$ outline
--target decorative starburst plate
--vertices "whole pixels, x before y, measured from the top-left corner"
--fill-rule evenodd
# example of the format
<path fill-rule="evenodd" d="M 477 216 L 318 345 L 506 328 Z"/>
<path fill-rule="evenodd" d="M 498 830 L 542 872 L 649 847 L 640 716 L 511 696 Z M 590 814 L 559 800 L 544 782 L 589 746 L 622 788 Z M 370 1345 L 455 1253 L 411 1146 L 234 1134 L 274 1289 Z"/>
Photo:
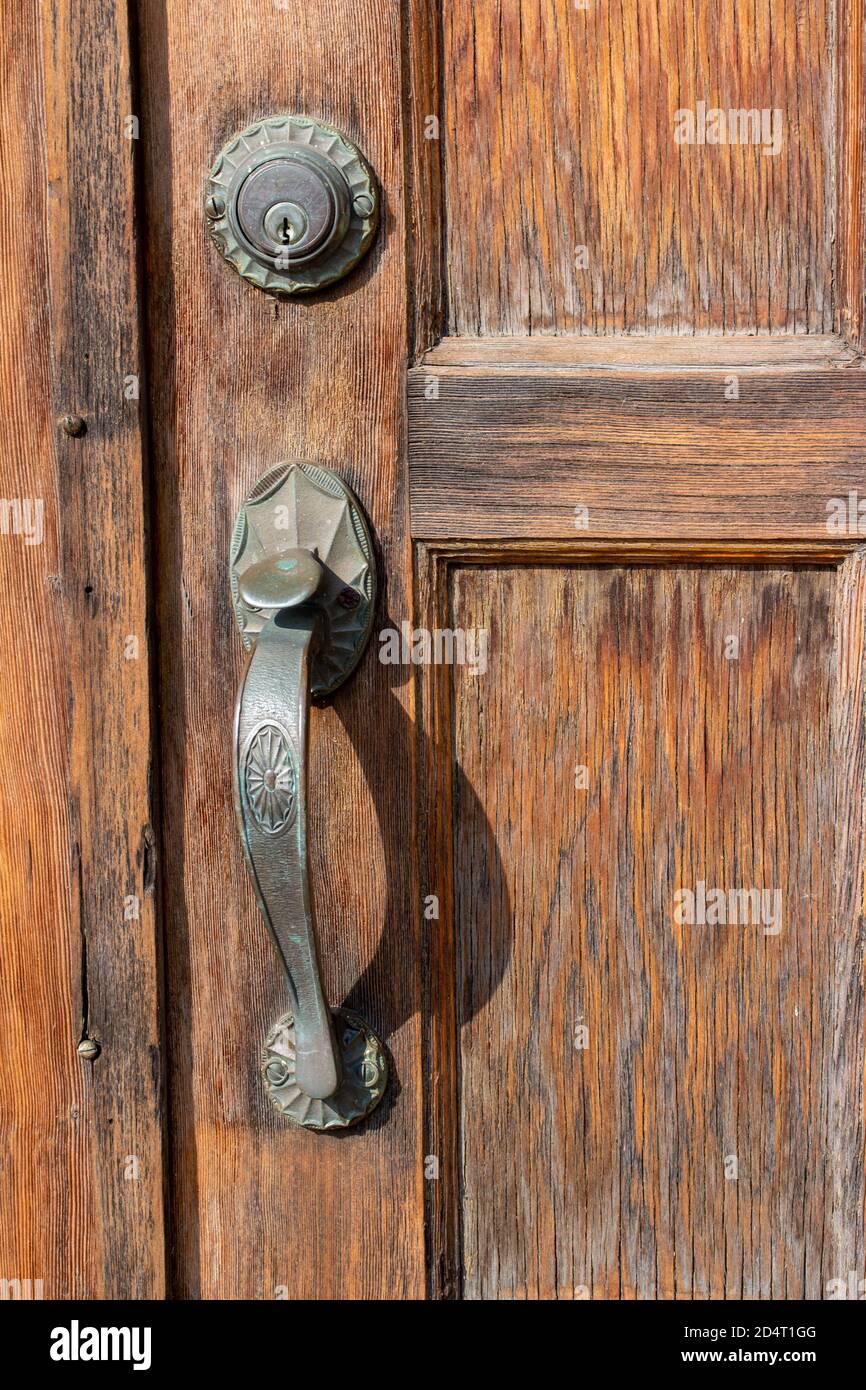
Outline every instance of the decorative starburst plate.
<path fill-rule="evenodd" d="M 382 1044 L 360 1016 L 347 1008 L 333 1009 L 335 1030 L 342 1057 L 343 1081 L 336 1093 L 325 1099 L 316 1099 L 304 1093 L 295 1081 L 295 1034 L 293 1014 L 287 1013 L 271 1029 L 261 1055 L 261 1074 L 270 1099 L 279 1113 L 303 1127 L 318 1131 L 341 1129 L 355 1124 L 375 1108 L 384 1093 L 388 1076 L 387 1062 Z"/>
<path fill-rule="evenodd" d="M 358 147 L 346 135 L 321 121 L 295 114 L 266 117 L 241 130 L 224 145 L 211 169 L 205 189 L 205 210 L 210 238 L 235 270 L 258 288 L 281 298 L 322 289 L 348 274 L 368 251 L 380 221 L 380 195 L 373 172 Z M 280 217 L 273 226 L 268 214 L 253 228 L 245 217 L 245 203 L 255 202 L 254 185 L 266 181 L 271 194 L 263 198 L 273 214 L 287 213 L 298 239 L 275 240 Z M 311 218 L 322 220 L 316 247 L 306 255 L 303 250 Z"/>
<path fill-rule="evenodd" d="M 348 487 L 335 474 L 311 464 L 296 462 L 280 464 L 258 480 L 241 507 L 230 545 L 230 581 L 232 601 L 244 645 L 248 650 L 275 610 L 250 607 L 241 596 L 238 579 L 250 566 L 288 549 L 301 548 L 313 551 L 325 569 L 325 581 L 316 600 L 325 617 L 322 640 L 313 659 L 311 693 L 315 699 L 327 696 L 345 681 L 360 659 L 370 635 L 374 613 L 376 576 L 372 540 L 360 506 Z"/>

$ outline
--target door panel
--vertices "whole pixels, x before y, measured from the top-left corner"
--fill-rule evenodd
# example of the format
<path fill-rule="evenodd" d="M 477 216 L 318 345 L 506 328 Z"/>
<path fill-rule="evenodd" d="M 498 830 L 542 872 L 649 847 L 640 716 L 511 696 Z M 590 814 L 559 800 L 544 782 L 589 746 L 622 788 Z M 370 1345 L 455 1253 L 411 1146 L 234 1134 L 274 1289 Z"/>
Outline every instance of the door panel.
<path fill-rule="evenodd" d="M 831 0 L 758 0 L 746 11 L 733 0 L 706 0 L 702 3 L 593 0 L 584 6 L 561 0 L 445 0 L 443 5 L 444 185 L 449 250 L 447 272 L 450 330 L 458 335 L 642 332 L 828 331 L 833 327 L 833 113 L 839 60 L 845 61 L 845 11 Z M 700 101 L 707 108 L 777 112 L 778 151 L 766 157 L 737 142 L 710 143 L 717 133 L 697 114 Z M 706 144 L 674 145 L 675 112 L 695 110 L 695 135 L 710 134 Z"/>
<path fill-rule="evenodd" d="M 458 1024 L 464 1291 L 469 1298 L 815 1298 L 859 1245 L 862 1176 L 851 1189 L 831 1082 L 860 1103 L 862 1007 L 848 1012 L 837 969 L 852 925 L 834 904 L 835 874 L 847 872 L 837 841 L 834 790 L 857 766 L 839 766 L 840 654 L 834 611 L 849 600 L 836 569 L 611 567 L 454 570 L 451 619 L 456 629 L 487 628 L 492 656 L 485 676 L 454 666 L 456 995 Z M 723 884 L 738 924 L 691 924 L 678 890 L 704 884 L 713 911 L 712 888 Z M 764 887 L 779 891 L 758 906 L 730 892 Z M 464 789 L 482 806 L 486 821 L 465 813 Z M 846 1208 L 832 1213 L 832 1192 L 846 1190 Z M 850 1063 L 839 1073 L 839 1045 L 848 1039 Z M 853 1151 L 863 1152 L 860 1104 Z"/>
<path fill-rule="evenodd" d="M 422 874 L 442 913 L 425 940 L 428 1146 L 441 1155 L 441 1180 L 427 1197 L 433 1293 L 474 1298 L 815 1298 L 864 1262 L 863 1089 L 862 531 L 855 512 L 866 491 L 866 375 L 863 371 L 863 5 L 754 4 L 570 5 L 446 0 L 441 38 L 444 337 L 422 339 L 409 378 L 409 468 L 418 620 L 424 627 L 489 632 L 487 672 L 420 670 Z M 699 124 L 712 107 L 782 121 L 777 152 L 749 139 L 676 139 L 683 109 Z M 783 924 L 693 925 L 675 911 L 703 913 L 711 889 L 713 910 L 754 911 L 756 889 L 781 893 Z M 841 498 L 849 519 L 828 526 Z"/>

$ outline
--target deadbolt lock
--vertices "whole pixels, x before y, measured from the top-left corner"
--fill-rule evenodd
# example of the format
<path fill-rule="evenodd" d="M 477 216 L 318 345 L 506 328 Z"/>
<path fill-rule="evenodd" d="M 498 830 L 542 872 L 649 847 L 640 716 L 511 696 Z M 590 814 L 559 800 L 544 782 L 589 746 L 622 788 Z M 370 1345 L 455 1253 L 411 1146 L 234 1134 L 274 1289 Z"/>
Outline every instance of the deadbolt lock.
<path fill-rule="evenodd" d="M 210 172 L 206 189 L 205 210 L 212 238 L 230 264 L 257 287 L 278 296 L 312 292 L 331 284 L 349 273 L 369 249 L 379 222 L 379 196 L 375 178 L 359 149 L 346 136 L 319 121 L 296 115 L 270 117 L 246 128 L 225 145 Z"/>

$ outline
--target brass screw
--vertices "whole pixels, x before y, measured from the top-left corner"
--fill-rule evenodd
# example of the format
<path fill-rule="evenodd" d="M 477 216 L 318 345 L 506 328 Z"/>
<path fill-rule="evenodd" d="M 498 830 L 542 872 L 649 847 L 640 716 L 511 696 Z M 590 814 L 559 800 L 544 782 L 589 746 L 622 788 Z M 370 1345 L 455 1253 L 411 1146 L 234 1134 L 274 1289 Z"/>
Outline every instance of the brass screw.
<path fill-rule="evenodd" d="M 217 195 L 210 195 L 206 201 L 206 212 L 208 217 L 212 219 L 217 219 L 222 216 L 225 211 L 225 203 L 223 199 Z"/>
<path fill-rule="evenodd" d="M 91 1038 L 84 1038 L 78 1045 L 77 1052 L 84 1060 L 93 1061 L 100 1055 L 101 1049 L 99 1043 Z"/>
<path fill-rule="evenodd" d="M 58 424 L 69 437 L 79 437 L 85 434 L 87 426 L 85 421 L 80 415 L 66 414 L 60 417 Z"/>
<path fill-rule="evenodd" d="M 361 217 L 368 217 L 373 211 L 374 204 L 372 198 L 369 194 L 361 193 L 355 197 L 353 204 L 353 208 L 356 214 Z"/>

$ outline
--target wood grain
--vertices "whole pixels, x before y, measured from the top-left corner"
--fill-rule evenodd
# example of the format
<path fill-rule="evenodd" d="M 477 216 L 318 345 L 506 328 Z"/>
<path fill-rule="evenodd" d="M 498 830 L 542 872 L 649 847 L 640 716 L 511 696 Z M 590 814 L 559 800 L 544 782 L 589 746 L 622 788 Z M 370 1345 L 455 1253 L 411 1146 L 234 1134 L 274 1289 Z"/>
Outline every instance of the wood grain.
<path fill-rule="evenodd" d="M 349 686 L 311 720 L 313 880 L 328 998 L 358 1008 L 392 1049 L 394 1083 L 369 1124 L 340 1138 L 297 1131 L 272 1112 L 256 1070 L 262 1039 L 287 1004 L 286 989 L 247 877 L 232 808 L 230 743 L 233 705 L 243 654 L 228 597 L 227 554 L 236 509 L 255 478 L 284 458 L 303 458 L 337 470 L 358 494 L 377 533 L 384 586 L 377 628 L 411 616 L 411 573 L 405 498 L 403 400 L 407 337 L 401 30 L 399 8 L 366 0 L 311 6 L 216 2 L 203 8 L 140 6 L 148 229 L 148 283 L 157 511 L 171 1056 L 174 1291 L 180 1297 L 418 1298 L 425 1294 L 417 941 L 421 913 L 413 872 L 412 693 L 407 673 L 376 661 L 377 642 Z M 368 259 L 348 281 L 313 299 L 281 305 L 241 281 L 206 239 L 200 196 L 208 165 L 231 134 L 260 115 L 294 111 L 324 118 L 357 141 L 375 169 L 384 194 L 384 225 Z"/>
<path fill-rule="evenodd" d="M 729 537 L 827 539 L 828 500 L 856 491 L 862 498 L 866 447 L 866 374 L 858 367 L 733 367 L 740 397 L 726 400 L 732 376 L 716 369 L 660 370 L 643 365 L 594 370 L 554 364 L 541 367 L 421 365 L 409 375 L 409 446 L 413 536 L 431 540 L 526 537 L 538 540 L 576 536 L 576 507 L 588 508 L 587 536 L 701 540 Z"/>
<path fill-rule="evenodd" d="M 0 497 L 44 502 L 43 544 L 0 533 L 7 697 L 0 715 L 0 1013 L 9 1057 L 0 1086 L 0 1279 L 41 1281 L 45 1297 L 331 1298 L 820 1297 L 828 1280 L 864 1270 L 864 561 L 857 536 L 827 536 L 827 497 L 864 494 L 864 0 L 657 1 L 424 0 L 184 5 L 23 0 L 8 10 L 0 63 L 2 326 Z M 231 711 L 243 656 L 226 592 L 228 539 L 239 501 L 260 472 L 291 456 L 338 469 L 372 515 L 384 580 L 377 630 L 413 617 L 426 626 L 490 626 L 491 671 L 385 668 L 370 653 L 349 688 L 312 717 L 313 871 L 328 998 L 359 1008 L 392 1049 L 393 1086 L 370 1124 L 339 1139 L 292 1131 L 271 1112 L 256 1071 L 260 1043 L 287 998 L 245 871 L 231 805 Z M 384 189 L 383 225 L 371 255 L 344 285 L 284 306 L 241 283 L 205 239 L 200 192 L 214 153 L 252 118 L 295 109 L 332 122 L 361 143 Z M 782 886 L 787 917 L 780 938 L 671 924 L 670 891 L 688 878 Z M 673 111 L 700 101 L 783 110 L 784 150 L 674 145 Z M 161 826 L 171 1134 L 163 1136 L 162 964 L 155 899 Z M 148 560 L 153 555 L 162 768 L 154 762 Z M 138 240 L 144 241 L 147 352 L 140 343 Z M 55 424 L 68 411 L 85 417 L 87 434 L 68 439 Z M 744 640 L 739 661 L 719 657 L 729 630 Z M 75 1054 L 83 1035 L 103 1048 L 93 1064 Z M 587 792 L 573 790 L 574 763 L 592 768 Z M 575 506 L 590 507 L 590 532 L 575 532 Z M 580 1019 L 591 1029 L 586 1053 L 572 1046 Z"/>
<path fill-rule="evenodd" d="M 646 332 L 828 331 L 834 326 L 834 180 L 837 43 L 834 0 L 755 0 L 746 14 L 736 0 L 707 0 L 697 7 L 674 0 L 594 0 L 583 8 L 564 0 L 445 0 L 443 7 L 443 117 L 449 330 L 465 335 Z M 709 107 L 781 110 L 785 138 L 778 156 L 768 158 L 753 144 L 677 145 L 673 137 L 675 112 L 704 100 Z M 576 269 L 575 256 L 585 246 L 586 269 Z M 851 100 L 841 114 L 863 113 Z"/>
<path fill-rule="evenodd" d="M 866 134 L 866 3 L 862 0 L 846 0 L 838 8 L 838 89 L 836 125 L 838 208 L 836 219 L 837 297 L 837 327 L 861 352 L 866 351 L 866 174 L 863 139 Z"/>
<path fill-rule="evenodd" d="M 5 1056 L 0 1089 L 0 1278 L 40 1281 L 44 1298 L 154 1298 L 164 1291 L 161 1066 L 154 877 L 148 634 L 144 531 L 144 463 L 139 400 L 124 398 L 124 378 L 140 372 L 133 178 L 134 146 L 123 137 L 123 119 L 131 112 L 130 47 L 124 8 L 23 2 L 6 8 L 2 65 L 2 337 L 6 347 L 0 379 L 4 424 L 0 449 L 3 498 L 31 498 L 44 506 L 44 541 L 29 547 L 16 535 L 0 536 L 4 588 L 2 747 L 0 993 Z M 69 411 L 85 417 L 87 435 L 71 439 L 57 429 L 56 417 Z M 96 1061 L 84 1062 L 75 1049 L 85 1035 L 102 1045 Z"/>
<path fill-rule="evenodd" d="M 861 354 L 838 335 L 777 334 L 770 336 L 713 336 L 613 334 L 594 336 L 563 335 L 558 337 L 534 335 L 476 338 L 445 336 L 423 356 L 423 365 L 433 367 L 509 367 L 522 370 L 535 367 L 660 372 L 712 371 L 727 374 L 747 370 L 799 371 L 860 365 Z"/>
<path fill-rule="evenodd" d="M 862 562 L 835 569 L 660 567 L 456 569 L 451 586 L 450 624 L 490 630 L 490 665 L 484 677 L 453 667 L 456 1004 L 459 1027 L 463 1276 L 465 1298 L 814 1298 L 863 1260 L 862 973 L 862 797 L 850 800 L 862 772 Z M 725 887 L 778 886 L 783 894 L 782 930 L 776 937 L 755 926 L 678 926 L 673 915 L 675 890 L 701 881 Z M 730 633 L 741 640 L 738 660 L 723 655 Z M 588 1028 L 588 1047 L 575 1049 L 575 1028 Z M 574 787 L 579 765 L 587 767 L 587 790 Z M 468 794 L 484 812 L 465 814 Z"/>
<path fill-rule="evenodd" d="M 408 0 L 404 46 L 406 69 L 406 134 L 410 163 L 406 189 L 407 211 L 407 253 L 410 289 L 410 360 L 415 361 L 437 341 L 444 329 L 445 316 L 444 247 L 444 217 L 442 163 L 440 40 L 441 11 L 438 0 Z"/>
<path fill-rule="evenodd" d="M 827 1246 L 835 1273 L 831 1277 L 850 1280 L 850 1271 L 866 1267 L 866 1195 L 864 1191 L 864 1017 L 866 1013 L 866 807 L 863 790 L 866 773 L 866 578 L 862 548 L 839 571 L 834 612 L 833 685 L 834 689 L 835 859 L 835 920 L 838 929 L 833 935 L 833 977 L 832 1058 L 830 1070 L 822 1082 L 828 1101 L 829 1156 L 825 1223 Z"/>
<path fill-rule="evenodd" d="M 425 1184 L 425 1224 L 429 1297 L 442 1301 L 460 1298 L 462 1286 L 460 1157 L 459 1044 L 457 1017 L 454 894 L 454 850 L 455 779 L 461 776 L 450 755 L 454 734 L 451 670 L 444 664 L 427 663 L 417 667 L 416 734 L 421 888 L 425 901 L 436 907 L 426 918 L 421 947 L 423 990 L 423 1082 L 425 1151 L 435 1162 L 435 1178 Z M 417 625 L 431 632 L 448 624 L 449 562 L 426 545 L 415 545 L 415 612 Z M 472 810 L 475 826 L 484 810 L 466 787 L 463 796 L 464 810 Z"/>

